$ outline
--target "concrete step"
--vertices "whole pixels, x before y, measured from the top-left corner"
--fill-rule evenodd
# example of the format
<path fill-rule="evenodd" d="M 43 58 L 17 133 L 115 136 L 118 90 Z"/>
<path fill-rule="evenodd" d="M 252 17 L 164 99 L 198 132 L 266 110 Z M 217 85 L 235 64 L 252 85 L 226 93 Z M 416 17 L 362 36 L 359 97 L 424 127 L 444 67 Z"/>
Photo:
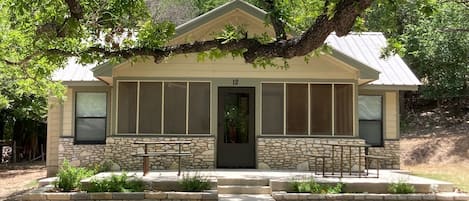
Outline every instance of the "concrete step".
<path fill-rule="evenodd" d="M 269 179 L 248 178 L 218 178 L 217 183 L 219 185 L 237 185 L 256 186 L 269 186 Z"/>
<path fill-rule="evenodd" d="M 218 200 L 221 201 L 275 201 L 270 195 L 266 195 L 260 194 L 262 195 L 256 194 L 258 195 L 248 194 L 219 194 L 218 196 Z"/>
<path fill-rule="evenodd" d="M 255 186 L 235 185 L 218 185 L 218 193 L 221 194 L 269 194 L 269 196 L 272 192 L 272 190 L 270 186 Z"/>
<path fill-rule="evenodd" d="M 38 182 L 38 186 L 41 187 L 52 184 L 57 180 L 57 177 L 47 177 L 49 178 L 44 178 L 39 180 Z"/>

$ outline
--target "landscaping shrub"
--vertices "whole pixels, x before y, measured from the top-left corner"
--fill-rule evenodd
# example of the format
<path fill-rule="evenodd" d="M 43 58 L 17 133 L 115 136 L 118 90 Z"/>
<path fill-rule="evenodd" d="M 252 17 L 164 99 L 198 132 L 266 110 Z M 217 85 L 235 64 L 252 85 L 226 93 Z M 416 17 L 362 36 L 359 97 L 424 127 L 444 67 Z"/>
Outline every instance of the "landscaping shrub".
<path fill-rule="evenodd" d="M 119 175 L 111 175 L 111 177 L 102 179 L 96 179 L 92 180 L 88 186 L 83 190 L 85 190 L 89 192 L 143 192 L 144 190 L 144 184 L 141 180 L 134 178 L 129 179 L 129 178 L 126 173 L 123 173 Z"/>
<path fill-rule="evenodd" d="M 397 181 L 399 182 L 394 183 L 390 183 L 388 186 L 388 191 L 389 193 L 398 194 L 406 194 L 415 193 L 415 189 L 414 186 L 402 180 Z"/>
<path fill-rule="evenodd" d="M 59 191 L 68 192 L 72 191 L 79 190 L 81 185 L 80 180 L 84 179 L 85 178 L 93 176 L 96 173 L 92 170 L 90 170 L 85 168 L 75 167 L 71 166 L 67 160 L 65 160 L 62 166 L 57 174 L 57 179 L 54 183 L 55 188 L 59 190 Z"/>
<path fill-rule="evenodd" d="M 209 190 L 211 188 L 210 183 L 211 182 L 207 179 L 197 174 L 193 176 L 185 175 L 183 175 L 183 178 L 181 182 L 180 183 L 181 186 L 183 191 L 190 192 L 200 192 L 205 190 Z"/>
<path fill-rule="evenodd" d="M 343 192 L 344 184 L 342 183 L 338 183 L 335 185 L 320 184 L 316 182 L 312 179 L 308 180 L 310 181 L 294 181 L 291 183 L 293 188 L 294 193 L 295 192 L 304 193 L 310 193 L 327 194 L 325 193 L 331 194 L 335 194 Z"/>

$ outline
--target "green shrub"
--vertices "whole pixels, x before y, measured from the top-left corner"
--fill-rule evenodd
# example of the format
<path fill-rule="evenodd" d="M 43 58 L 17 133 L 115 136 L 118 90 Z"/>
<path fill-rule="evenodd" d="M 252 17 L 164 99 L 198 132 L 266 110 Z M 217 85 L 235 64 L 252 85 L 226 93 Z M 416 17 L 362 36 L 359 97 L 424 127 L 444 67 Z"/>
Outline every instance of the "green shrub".
<path fill-rule="evenodd" d="M 144 184 L 141 180 L 134 178 L 129 179 L 129 178 L 126 173 L 123 173 L 119 175 L 111 175 L 111 177 L 102 179 L 96 179 L 92 180 L 88 186 L 83 190 L 85 190 L 89 192 L 143 192 L 144 190 Z"/>
<path fill-rule="evenodd" d="M 62 166 L 57 174 L 57 179 L 54 183 L 55 188 L 59 190 L 60 191 L 68 192 L 72 191 L 79 190 L 81 186 L 80 180 L 84 179 L 85 178 L 93 176 L 95 173 L 94 171 L 83 168 L 75 167 L 71 166 L 67 160 L 65 160 Z"/>
<path fill-rule="evenodd" d="M 143 181 L 135 179 L 127 179 L 129 178 L 126 173 L 122 173 L 121 175 L 111 175 L 111 177 L 98 180 L 99 179 L 92 180 L 89 185 L 85 190 L 86 190 L 90 192 L 140 192 L 144 190 L 144 186 Z"/>
<path fill-rule="evenodd" d="M 311 179 L 307 181 L 294 181 L 291 183 L 294 192 L 305 193 L 309 193 L 324 194 L 328 193 L 329 194 L 335 194 L 343 192 L 344 184 L 342 183 L 338 183 L 335 185 L 319 184 L 312 179 Z"/>
<path fill-rule="evenodd" d="M 415 193 L 415 187 L 412 185 L 402 180 L 397 181 L 399 182 L 394 183 L 390 183 L 388 186 L 388 191 L 389 193 L 398 194 L 404 194 Z"/>
<path fill-rule="evenodd" d="M 193 176 L 185 175 L 183 175 L 183 178 L 181 182 L 180 183 L 181 186 L 183 191 L 190 192 L 200 192 L 205 190 L 209 190 L 211 188 L 210 181 L 207 179 L 197 174 Z"/>

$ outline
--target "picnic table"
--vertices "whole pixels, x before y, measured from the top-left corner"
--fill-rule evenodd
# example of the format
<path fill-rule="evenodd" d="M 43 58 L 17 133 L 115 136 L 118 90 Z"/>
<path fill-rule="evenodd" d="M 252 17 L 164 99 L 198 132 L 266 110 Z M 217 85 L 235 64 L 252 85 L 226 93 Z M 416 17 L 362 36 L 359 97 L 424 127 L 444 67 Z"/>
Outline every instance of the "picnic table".
<path fill-rule="evenodd" d="M 318 157 L 322 158 L 322 160 L 323 172 L 322 170 L 323 177 L 326 177 L 324 169 L 325 158 L 331 158 L 332 168 L 331 176 L 335 176 L 335 169 L 336 157 L 338 157 L 339 163 L 339 170 L 340 176 L 338 177 L 342 178 L 344 173 L 343 169 L 344 163 L 344 150 L 348 150 L 348 171 L 349 175 L 352 175 L 352 150 L 357 150 L 358 152 L 358 168 L 362 167 L 361 166 L 362 158 L 362 150 L 364 150 L 369 147 L 371 146 L 367 144 L 361 144 L 357 145 L 357 144 L 352 145 L 348 144 L 325 143 L 321 143 L 321 145 L 331 146 L 331 155 L 327 156 L 324 154 L 318 155 L 320 156 L 315 156 L 315 166 L 316 164 L 315 170 L 317 167 L 317 159 Z M 335 151 L 337 149 L 341 150 L 339 156 L 336 156 Z M 361 171 L 359 169 L 358 174 L 359 179 L 362 175 Z M 365 168 L 367 168 L 366 161 L 364 161 L 365 164 Z M 366 155 L 363 155 L 365 158 L 366 160 Z M 368 170 L 367 173 L 368 175 Z"/>
<path fill-rule="evenodd" d="M 144 158 L 143 159 L 143 175 L 146 176 L 150 170 L 150 166 L 149 157 L 153 157 L 176 156 L 178 157 L 178 174 L 176 175 L 180 176 L 181 170 L 181 157 L 186 156 L 193 156 L 190 152 L 182 150 L 182 145 L 192 144 L 191 143 L 190 141 L 137 141 L 133 143 L 135 144 L 144 145 L 144 152 L 142 153 L 133 154 L 133 156 L 140 157 Z M 177 147 L 176 150 L 169 151 L 165 150 L 163 150 L 155 152 L 149 152 L 148 150 L 148 146 L 151 145 L 159 145 L 174 145 Z"/>

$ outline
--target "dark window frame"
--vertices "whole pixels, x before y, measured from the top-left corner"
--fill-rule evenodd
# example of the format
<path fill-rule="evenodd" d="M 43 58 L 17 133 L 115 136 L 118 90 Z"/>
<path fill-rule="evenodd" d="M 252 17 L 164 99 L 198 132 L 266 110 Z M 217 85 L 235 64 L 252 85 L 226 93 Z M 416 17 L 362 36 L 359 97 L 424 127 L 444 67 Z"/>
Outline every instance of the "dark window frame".
<path fill-rule="evenodd" d="M 384 147 L 384 141 L 385 141 L 384 137 L 385 132 L 384 123 L 384 112 L 385 114 L 384 107 L 384 95 L 380 94 L 359 94 L 358 97 L 361 96 L 373 96 L 380 97 L 381 103 L 381 113 L 380 120 L 370 120 L 360 119 L 359 111 L 359 107 L 357 107 L 357 111 L 358 123 L 359 127 L 361 121 L 366 122 L 374 122 L 379 121 L 381 122 L 380 125 L 381 126 L 380 133 L 381 138 L 380 143 L 379 145 L 375 144 L 370 144 L 371 147 Z M 358 134 L 359 138 L 364 139 L 366 143 L 366 139 L 360 137 L 360 127 L 358 130 L 359 133 Z"/>
<path fill-rule="evenodd" d="M 74 109 L 73 113 L 74 117 L 74 134 L 73 136 L 75 145 L 85 145 L 102 144 L 106 144 L 107 133 L 108 129 L 108 116 L 109 110 L 108 106 L 109 94 L 107 91 L 75 91 L 74 96 Z M 105 100 L 106 108 L 106 115 L 103 117 L 78 117 L 77 114 L 77 97 L 78 93 L 104 93 L 106 96 Z M 105 124 L 104 125 L 104 138 L 103 140 L 99 140 L 87 141 L 77 140 L 77 134 L 78 136 L 77 129 L 77 125 L 78 119 L 104 119 Z"/>

